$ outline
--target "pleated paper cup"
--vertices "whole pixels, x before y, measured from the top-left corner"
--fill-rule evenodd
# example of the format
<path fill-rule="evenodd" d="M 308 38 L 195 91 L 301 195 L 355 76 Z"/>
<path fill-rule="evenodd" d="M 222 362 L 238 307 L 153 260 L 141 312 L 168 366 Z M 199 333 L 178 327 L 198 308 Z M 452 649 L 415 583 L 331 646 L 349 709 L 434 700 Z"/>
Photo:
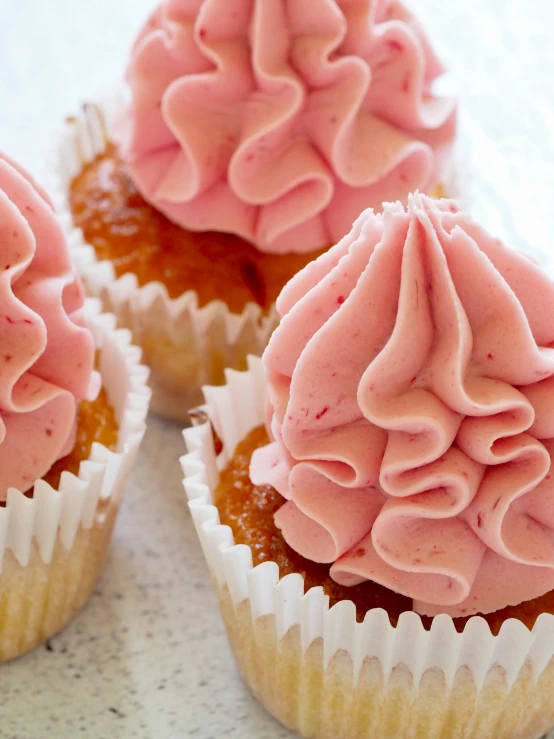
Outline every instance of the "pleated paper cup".
<path fill-rule="evenodd" d="M 352 739 L 531 739 L 542 736 L 554 723 L 554 615 L 542 614 L 531 631 L 517 619 L 506 620 L 497 636 L 492 635 L 484 618 L 472 617 L 462 633 L 457 633 L 450 616 L 437 616 L 427 631 L 415 612 L 402 613 L 396 627 L 391 626 L 387 613 L 380 609 L 369 610 L 363 623 L 357 623 L 354 604 L 346 600 L 329 609 L 328 598 L 319 587 L 304 593 L 303 576 L 294 573 L 280 579 L 277 563 L 267 562 L 254 568 L 250 547 L 234 544 L 231 528 L 221 525 L 213 497 L 221 469 L 226 465 L 239 441 L 264 421 L 265 383 L 261 361 L 250 357 L 248 372 L 227 371 L 225 387 L 205 388 L 207 422 L 184 431 L 188 454 L 181 459 L 185 477 L 184 484 L 195 525 L 217 593 L 232 649 L 243 677 L 265 708 L 294 732 L 304 737 Z M 213 429 L 224 444 L 222 453 L 215 455 Z"/>
<path fill-rule="evenodd" d="M 93 444 L 89 459 L 81 463 L 78 476 L 64 471 L 57 490 L 42 480 L 36 482 L 31 498 L 14 489 L 9 489 L 5 507 L 0 508 L 0 663 L 22 655 L 58 632 L 77 614 L 89 597 L 103 568 L 124 487 L 144 433 L 150 393 L 146 384 L 148 372 L 140 363 L 140 350 L 131 345 L 129 331 L 115 329 L 115 317 L 100 313 L 99 301 L 86 301 L 87 321 L 93 333 L 98 352 L 102 385 L 114 410 L 118 426 L 117 450 L 112 451 L 97 443 Z"/>
<path fill-rule="evenodd" d="M 110 139 L 114 118 L 123 96 L 118 96 L 99 104 L 85 104 L 79 114 L 68 119 L 60 135 L 50 168 L 47 186 L 69 241 L 73 260 L 88 295 L 102 299 L 103 308 L 116 316 L 119 325 L 132 331 L 135 343 L 142 348 L 144 362 L 151 369 L 150 384 L 153 392 L 151 406 L 154 411 L 166 417 L 184 421 L 188 419 L 188 409 L 202 401 L 201 387 L 205 384 L 221 384 L 224 380 L 224 367 L 245 369 L 247 354 L 261 354 L 278 321 L 274 306 L 266 317 L 259 306 L 252 302 L 247 304 L 241 314 L 231 313 L 224 301 L 216 300 L 199 309 L 197 292 L 191 290 L 174 299 L 170 298 L 164 284 L 152 282 L 140 287 L 134 273 L 117 278 L 111 261 L 97 259 L 94 248 L 85 242 L 82 231 L 74 226 L 69 201 L 70 184 L 86 164 L 105 151 Z"/>

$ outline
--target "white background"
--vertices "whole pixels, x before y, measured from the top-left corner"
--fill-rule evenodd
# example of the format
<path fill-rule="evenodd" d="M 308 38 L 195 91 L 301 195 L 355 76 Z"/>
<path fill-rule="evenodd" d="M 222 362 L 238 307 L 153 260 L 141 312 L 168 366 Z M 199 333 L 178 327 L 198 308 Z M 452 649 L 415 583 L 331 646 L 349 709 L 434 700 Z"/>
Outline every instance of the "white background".
<path fill-rule="evenodd" d="M 216 604 L 184 502 L 177 459 L 183 450 L 178 428 L 154 419 L 150 424 L 143 450 L 121 517 L 106 572 L 85 611 L 51 645 L 0 669 L 0 737 L 8 739 L 41 739 L 46 736 L 128 739 L 172 739 L 176 737 L 274 739 L 290 736 L 260 709 L 242 684 L 230 656 Z M 473 123 L 469 128 L 468 168 L 475 178 L 476 210 L 489 227 L 516 243 L 551 251 L 554 231 L 554 46 L 551 41 L 554 24 L 554 4 L 549 0 L 412 0 L 456 76 L 464 105 Z M 153 3 L 147 0 L 0 0 L 0 147 L 40 176 L 44 170 L 44 155 L 57 126 L 84 101 L 119 85 L 130 41 Z"/>

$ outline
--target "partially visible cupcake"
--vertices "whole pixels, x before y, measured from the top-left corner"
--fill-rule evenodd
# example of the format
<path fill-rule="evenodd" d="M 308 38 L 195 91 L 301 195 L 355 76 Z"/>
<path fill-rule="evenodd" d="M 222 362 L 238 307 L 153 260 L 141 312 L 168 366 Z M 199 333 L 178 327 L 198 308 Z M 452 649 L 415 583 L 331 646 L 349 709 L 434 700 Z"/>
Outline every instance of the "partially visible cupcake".
<path fill-rule="evenodd" d="M 491 737 L 517 739 L 541 737 L 554 723 L 554 488 L 551 478 L 554 431 L 554 283 L 526 254 L 507 249 L 447 200 L 437 202 L 419 194 L 411 197 L 406 210 L 400 203 L 386 205 L 383 214 L 363 213 L 349 236 L 295 276 L 276 301 L 281 320 L 260 362 L 252 359 L 249 374 L 229 373 L 226 389 L 207 389 L 208 414 L 224 449 L 217 458 L 209 423 L 184 432 L 190 453 L 183 461 L 190 506 L 217 589 L 231 644 L 244 677 L 269 712 L 304 737 Z"/>
<path fill-rule="evenodd" d="M 98 304 L 84 305 L 81 284 L 73 272 L 66 240 L 46 195 L 26 173 L 5 155 L 0 156 L 0 532 L 0 662 L 19 656 L 59 631 L 86 601 L 102 569 L 126 478 L 142 437 L 148 405 L 147 370 L 139 365 L 140 351 L 130 346 L 128 332 L 114 330 L 114 316 L 100 315 Z"/>
<path fill-rule="evenodd" d="M 383 201 L 404 200 L 413 189 L 437 193 L 449 165 L 456 124 L 455 100 L 435 95 L 435 82 L 444 73 L 418 22 L 400 2 L 385 0 L 353 3 L 342 0 L 166 0 L 154 11 L 134 44 L 127 73 L 131 101 L 110 111 L 88 104 L 79 119 L 69 119 L 67 136 L 62 147 L 56 187 L 70 227 L 80 229 L 71 240 L 87 292 L 101 297 L 122 323 L 132 329 L 152 370 L 153 408 L 163 414 L 183 419 L 204 382 L 221 383 L 225 365 L 243 369 L 247 353 L 261 353 L 277 320 L 273 304 L 282 287 L 300 269 L 346 233 L 363 207 L 380 208 Z"/>

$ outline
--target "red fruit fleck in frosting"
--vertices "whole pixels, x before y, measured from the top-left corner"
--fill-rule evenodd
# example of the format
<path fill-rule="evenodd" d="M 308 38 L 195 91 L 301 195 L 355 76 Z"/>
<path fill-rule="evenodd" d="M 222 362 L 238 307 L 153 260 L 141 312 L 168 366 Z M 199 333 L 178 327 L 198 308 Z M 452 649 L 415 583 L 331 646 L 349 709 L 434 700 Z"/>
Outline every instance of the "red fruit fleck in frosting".
<path fill-rule="evenodd" d="M 297 275 L 284 289 L 277 303 L 282 320 L 263 356 L 268 379 L 270 428 L 275 441 L 255 453 L 251 466 L 252 482 L 273 485 L 287 500 L 274 518 L 288 544 L 312 561 L 331 563 L 331 576 L 342 585 L 353 585 L 370 579 L 413 599 L 415 610 L 425 615 L 486 613 L 539 596 L 554 588 L 554 486 L 549 473 L 554 449 L 554 282 L 526 255 L 507 248 L 447 202 L 414 195 L 405 209 L 400 203 L 386 205 L 381 215 L 366 210 L 347 237 Z M 340 305 L 335 298 L 338 289 L 345 299 Z"/>
<path fill-rule="evenodd" d="M 120 144 L 135 181 L 144 197 L 173 221 L 192 231 L 216 230 L 238 234 L 265 252 L 310 252 L 336 242 L 349 228 L 364 207 L 380 208 L 383 201 L 404 200 L 416 189 L 426 190 L 436 185 L 455 135 L 455 101 L 434 94 L 434 83 L 444 72 L 418 22 L 398 0 L 164 0 L 152 14 L 135 43 L 127 73 L 133 100 L 124 113 Z"/>
<path fill-rule="evenodd" d="M 6 266 L 0 273 L 0 327 L 0 500 L 5 500 L 9 488 L 13 487 L 25 491 L 48 471 L 55 461 L 70 452 L 75 440 L 77 402 L 83 399 L 93 399 L 99 390 L 100 378 L 94 370 L 94 345 L 92 336 L 82 320 L 83 296 L 81 286 L 73 271 L 65 238 L 47 196 L 25 172 L 6 156 L 0 153 L 0 240 L 1 258 Z"/>

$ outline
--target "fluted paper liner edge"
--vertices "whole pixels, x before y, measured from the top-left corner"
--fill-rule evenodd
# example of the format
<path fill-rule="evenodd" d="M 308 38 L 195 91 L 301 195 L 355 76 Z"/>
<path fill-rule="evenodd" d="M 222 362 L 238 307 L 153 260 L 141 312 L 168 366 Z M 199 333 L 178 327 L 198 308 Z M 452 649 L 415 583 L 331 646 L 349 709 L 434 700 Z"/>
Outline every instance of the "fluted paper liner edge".
<path fill-rule="evenodd" d="M 9 488 L 5 507 L 0 508 L 0 570 L 9 551 L 22 567 L 28 564 L 35 540 L 42 562 L 49 564 L 58 538 L 67 551 L 71 549 L 79 528 L 90 529 L 102 516 L 102 512 L 108 503 L 119 504 L 124 483 L 128 475 L 144 433 L 150 393 L 146 385 L 148 370 L 140 364 L 140 350 L 131 344 L 129 331 L 115 329 L 115 317 L 101 313 L 99 301 L 88 299 L 85 304 L 86 321 L 94 336 L 95 344 L 100 353 L 99 370 L 102 377 L 102 387 L 106 389 L 118 423 L 118 448 L 113 452 L 95 441 L 88 460 L 81 462 L 78 477 L 68 472 L 63 473 L 57 490 L 41 479 L 35 483 L 33 497 L 27 497 L 15 488 Z"/>

